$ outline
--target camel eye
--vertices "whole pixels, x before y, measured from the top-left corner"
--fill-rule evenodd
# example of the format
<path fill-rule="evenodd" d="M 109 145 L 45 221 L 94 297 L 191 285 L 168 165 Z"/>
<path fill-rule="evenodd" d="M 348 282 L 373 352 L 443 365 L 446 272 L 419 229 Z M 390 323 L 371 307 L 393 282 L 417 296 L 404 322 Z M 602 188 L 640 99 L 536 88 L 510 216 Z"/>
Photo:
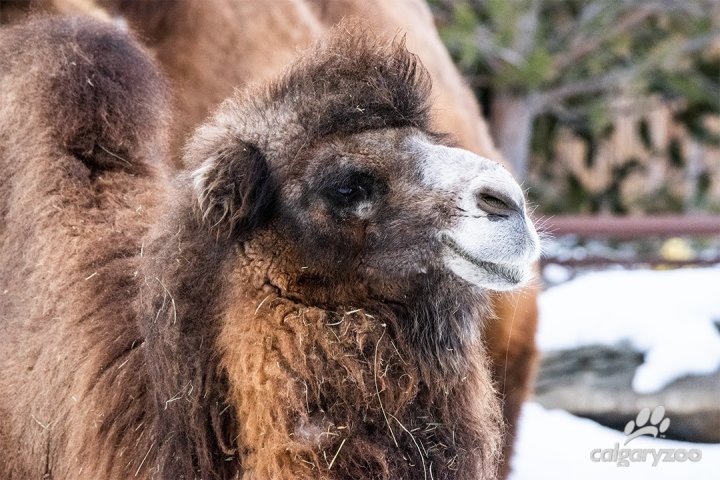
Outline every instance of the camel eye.
<path fill-rule="evenodd" d="M 336 189 L 336 190 L 338 194 L 348 197 L 352 195 L 355 191 L 352 187 L 340 187 Z"/>
<path fill-rule="evenodd" d="M 342 207 L 348 207 L 366 200 L 370 197 L 370 191 L 365 187 L 358 184 L 354 184 L 352 185 L 344 185 L 338 186 L 328 193 L 327 197 L 334 205 Z"/>
<path fill-rule="evenodd" d="M 354 185 L 350 186 L 342 186 L 337 188 L 336 191 L 339 195 L 348 199 L 349 200 L 365 200 L 369 196 L 367 190 L 363 186 L 359 185 Z"/>
<path fill-rule="evenodd" d="M 330 182 L 324 193 L 325 197 L 334 207 L 345 208 L 351 207 L 359 203 L 370 199 L 373 195 L 375 182 L 374 178 L 369 174 L 362 172 L 353 172 L 353 173 L 339 177 Z"/>

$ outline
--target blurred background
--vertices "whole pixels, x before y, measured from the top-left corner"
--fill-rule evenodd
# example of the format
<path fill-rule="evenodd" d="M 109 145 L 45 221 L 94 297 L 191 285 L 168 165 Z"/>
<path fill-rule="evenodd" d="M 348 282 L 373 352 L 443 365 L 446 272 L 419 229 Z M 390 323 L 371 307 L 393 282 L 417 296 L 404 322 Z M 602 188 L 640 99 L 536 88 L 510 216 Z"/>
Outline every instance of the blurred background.
<path fill-rule="evenodd" d="M 534 395 L 523 409 L 512 479 L 537 478 L 550 462 L 563 469 L 562 478 L 715 478 L 720 464 L 720 0 L 430 0 L 444 42 L 481 103 L 493 137 L 536 206 L 534 216 L 546 236 L 541 271 L 545 288 L 541 295 L 538 338 L 541 360 Z M 628 467 L 590 461 L 590 450 L 623 447 L 625 426 L 643 407 L 653 409 L 660 404 L 671 424 L 663 434 L 634 440 L 627 448 L 699 448 L 704 455 L 701 461 L 657 465 L 633 463 Z"/>
<path fill-rule="evenodd" d="M 537 342 L 541 355 L 534 392 L 523 407 L 512 465 L 511 480 L 578 479 L 716 479 L 720 470 L 720 0 L 428 0 L 443 40 L 478 99 L 495 142 L 525 188 L 538 226 L 544 233 L 544 253 L 540 268 L 542 286 Z M 623 448 L 699 450 L 702 458 L 652 465 L 652 460 L 619 467 L 617 461 L 593 462 L 592 452 Z M 0 0 L 7 11 L 41 5 L 43 1 Z M 632 430 L 641 425 L 657 428 L 625 445 L 628 422 Z M 95 2 L 70 0 L 54 3 L 87 7 Z M 661 405 L 662 416 L 643 417 L 640 411 L 655 411 Z M 342 2 L 332 0 L 323 5 L 337 7 L 342 14 Z M 133 0 L 100 3 L 133 6 Z"/>

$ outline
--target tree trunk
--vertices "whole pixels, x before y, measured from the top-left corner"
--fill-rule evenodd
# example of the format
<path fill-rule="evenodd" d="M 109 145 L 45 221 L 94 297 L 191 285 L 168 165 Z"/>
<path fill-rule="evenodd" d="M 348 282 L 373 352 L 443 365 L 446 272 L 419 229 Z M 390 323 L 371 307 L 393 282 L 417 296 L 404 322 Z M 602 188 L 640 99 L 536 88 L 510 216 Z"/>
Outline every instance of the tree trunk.
<path fill-rule="evenodd" d="M 684 213 L 696 213 L 699 209 L 698 200 L 698 196 L 700 184 L 700 180 L 703 170 L 703 150 L 701 145 L 691 137 L 687 143 L 686 149 L 685 166 L 685 170 L 684 208 Z"/>
<path fill-rule="evenodd" d="M 495 97 L 492 104 L 491 117 L 491 132 L 496 144 L 511 167 L 517 179 L 521 181 L 526 177 L 532 136 L 532 129 L 533 121 L 536 115 L 532 96 L 518 96 L 511 94 L 503 93 Z"/>

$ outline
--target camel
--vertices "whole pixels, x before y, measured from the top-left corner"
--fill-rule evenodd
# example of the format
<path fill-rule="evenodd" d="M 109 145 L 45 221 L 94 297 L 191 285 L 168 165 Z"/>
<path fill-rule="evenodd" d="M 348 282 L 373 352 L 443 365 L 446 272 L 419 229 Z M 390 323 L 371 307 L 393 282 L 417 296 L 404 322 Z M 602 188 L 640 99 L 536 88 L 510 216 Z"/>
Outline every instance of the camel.
<path fill-rule="evenodd" d="M 192 130 L 203 121 L 212 109 L 238 86 L 261 82 L 277 74 L 296 57 L 300 49 L 321 38 L 343 18 L 358 18 L 366 28 L 383 35 L 405 37 L 409 50 L 418 55 L 428 70 L 433 84 L 431 122 L 436 130 L 450 134 L 456 145 L 493 160 L 505 162 L 494 145 L 475 99 L 453 63 L 436 30 L 431 13 L 424 0 L 296 0 L 239 2 L 232 0 L 154 2 L 150 0 L 102 0 L 98 3 L 114 17 L 122 19 L 143 38 L 172 80 L 174 103 L 179 112 L 180 121 L 175 123 L 172 144 L 174 150 L 179 150 Z M 485 337 L 492 361 L 493 378 L 502 397 L 506 429 L 504 453 L 503 476 L 507 475 L 520 407 L 532 388 L 537 358 L 535 343 L 539 282 L 534 282 L 521 290 L 509 293 L 501 292 L 493 295 L 495 321 L 486 326 Z"/>
<path fill-rule="evenodd" d="M 276 75 L 298 55 L 299 49 L 322 37 L 343 17 L 360 17 L 368 29 L 387 35 L 406 35 L 408 48 L 417 54 L 428 69 L 433 83 L 431 122 L 436 130 L 450 133 L 457 145 L 491 159 L 502 161 L 489 136 L 476 102 L 453 65 L 436 32 L 429 9 L 421 0 L 408 0 L 393 2 L 350 0 L 297 0 L 242 2 L 226 0 L 158 2 L 143 0 L 102 0 L 98 5 L 90 0 L 32 0 L 0 5 L 0 20 L 15 20 L 30 7 L 34 9 L 50 8 L 57 12 L 87 12 L 99 18 L 113 18 L 137 32 L 170 77 L 175 111 L 171 134 L 171 151 L 180 152 L 187 137 L 235 87 L 261 82 Z M 484 335 L 492 361 L 493 378 L 503 399 L 503 410 L 506 425 L 505 458 L 509 458 L 519 409 L 531 386 L 536 356 L 534 342 L 537 314 L 536 308 L 537 284 L 532 284 L 517 292 L 492 294 L 496 319 L 487 326 Z M 172 161 L 180 161 L 182 154 L 171 155 Z"/>
<path fill-rule="evenodd" d="M 0 189 L 2 212 L 0 386 L 7 394 L 0 403 L 0 472 L 7 478 L 494 478 L 501 455 L 502 419 L 482 340 L 482 329 L 492 315 L 488 291 L 517 289 L 531 280 L 539 239 L 527 215 L 521 188 L 500 164 L 453 146 L 430 126 L 430 76 L 402 42 L 383 42 L 347 22 L 298 59 L 278 79 L 234 93 L 194 134 L 185 149 L 184 170 L 177 174 L 167 169 L 170 132 L 169 88 L 148 54 L 124 31 L 106 22 L 76 17 L 44 17 L 0 32 L 0 157 L 6 177 Z"/>

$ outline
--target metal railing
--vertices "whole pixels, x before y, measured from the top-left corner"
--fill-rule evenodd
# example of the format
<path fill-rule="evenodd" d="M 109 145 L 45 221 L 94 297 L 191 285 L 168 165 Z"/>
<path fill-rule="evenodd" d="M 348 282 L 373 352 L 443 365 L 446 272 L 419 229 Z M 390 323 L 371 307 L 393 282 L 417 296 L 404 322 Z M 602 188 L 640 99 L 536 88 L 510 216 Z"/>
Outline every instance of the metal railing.
<path fill-rule="evenodd" d="M 657 216 L 636 216 L 621 217 L 604 215 L 596 216 L 581 216 L 557 216 L 541 219 L 546 231 L 555 236 L 573 234 L 582 237 L 628 239 L 638 239 L 653 236 L 663 237 L 720 235 L 720 216 L 702 215 L 681 216 L 677 215 Z"/>
<path fill-rule="evenodd" d="M 651 238 L 665 239 L 675 237 L 720 237 L 720 216 L 704 215 L 694 215 L 632 216 L 622 217 L 605 215 L 595 216 L 572 215 L 540 218 L 539 223 L 543 226 L 542 230 L 555 237 L 571 235 L 587 239 L 639 240 Z M 716 254 L 685 259 L 668 259 L 659 254 L 634 258 L 609 257 L 592 255 L 582 258 L 545 258 L 542 263 L 555 263 L 575 267 L 585 267 L 613 265 L 634 266 L 642 264 L 646 265 L 676 267 L 694 265 L 711 265 L 720 264 L 720 250 Z"/>

